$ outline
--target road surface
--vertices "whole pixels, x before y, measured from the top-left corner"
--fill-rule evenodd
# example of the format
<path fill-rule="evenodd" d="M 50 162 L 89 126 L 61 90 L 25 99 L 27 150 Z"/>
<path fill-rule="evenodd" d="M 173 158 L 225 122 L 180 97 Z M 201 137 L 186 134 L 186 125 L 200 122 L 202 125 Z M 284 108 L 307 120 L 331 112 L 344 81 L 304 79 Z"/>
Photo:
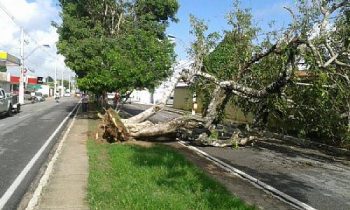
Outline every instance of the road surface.
<path fill-rule="evenodd" d="M 62 98 L 60 103 L 56 103 L 53 99 L 38 103 L 25 105 L 21 107 L 22 111 L 18 114 L 16 114 L 11 117 L 0 117 L 0 209 L 16 209 L 24 194 L 37 174 L 40 168 L 47 158 L 53 146 L 56 142 L 67 123 L 63 124 L 62 128 L 58 131 L 56 135 L 52 135 L 61 123 L 69 114 L 77 104 L 78 98 Z M 36 159 L 34 157 L 42 147 L 44 149 L 40 156 Z M 48 140 L 52 136 L 52 140 L 45 148 L 43 146 Z M 37 161 L 32 162 L 34 166 L 28 167 L 29 163 L 32 159 Z"/>

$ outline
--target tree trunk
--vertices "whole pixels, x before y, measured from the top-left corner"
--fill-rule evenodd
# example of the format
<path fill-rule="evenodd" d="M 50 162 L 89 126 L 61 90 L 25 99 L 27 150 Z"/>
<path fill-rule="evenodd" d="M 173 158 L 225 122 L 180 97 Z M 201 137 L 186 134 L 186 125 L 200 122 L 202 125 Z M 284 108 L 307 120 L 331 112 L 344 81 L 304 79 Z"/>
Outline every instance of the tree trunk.
<path fill-rule="evenodd" d="M 228 97 L 227 93 L 226 93 L 225 89 L 222 88 L 218 86 L 219 87 L 216 87 L 213 93 L 213 97 L 209 104 L 208 108 L 206 111 L 205 117 L 204 119 L 205 123 L 205 127 L 208 129 L 210 129 L 213 122 L 217 121 L 218 118 L 220 114 L 223 110 L 224 102 Z"/>
<path fill-rule="evenodd" d="M 196 128 L 201 121 L 197 119 L 189 117 L 179 117 L 169 122 L 157 124 L 153 126 L 150 127 L 146 127 L 135 133 L 130 133 L 131 137 L 138 139 L 145 139 L 153 137 L 167 136 L 171 136 L 175 138 L 176 135 L 179 130 L 185 130 L 189 132 L 193 129 Z"/>

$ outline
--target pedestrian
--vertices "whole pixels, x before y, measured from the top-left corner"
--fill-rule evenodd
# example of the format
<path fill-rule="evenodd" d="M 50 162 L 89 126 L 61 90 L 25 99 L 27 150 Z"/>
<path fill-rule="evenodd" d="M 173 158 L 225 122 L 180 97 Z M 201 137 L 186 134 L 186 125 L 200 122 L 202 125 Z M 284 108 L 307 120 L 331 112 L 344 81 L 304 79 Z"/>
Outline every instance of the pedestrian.
<path fill-rule="evenodd" d="M 120 99 L 120 95 L 119 91 L 117 91 L 115 92 L 114 101 L 115 109 L 117 109 L 119 104 Z"/>
<path fill-rule="evenodd" d="M 55 100 L 58 104 L 59 100 L 60 96 L 59 97 L 59 93 L 60 92 L 56 91 L 55 96 Z"/>
<path fill-rule="evenodd" d="M 82 110 L 83 112 L 87 112 L 88 110 L 88 106 L 89 98 L 88 94 L 84 93 L 82 95 Z"/>

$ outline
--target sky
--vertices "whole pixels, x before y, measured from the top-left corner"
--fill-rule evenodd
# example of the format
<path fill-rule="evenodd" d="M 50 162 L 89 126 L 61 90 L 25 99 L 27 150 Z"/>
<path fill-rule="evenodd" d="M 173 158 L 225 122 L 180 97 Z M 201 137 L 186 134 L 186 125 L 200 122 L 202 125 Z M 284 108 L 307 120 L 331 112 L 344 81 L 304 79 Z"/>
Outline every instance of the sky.
<path fill-rule="evenodd" d="M 24 47 L 25 61 L 25 65 L 36 72 L 28 71 L 28 75 L 48 77 L 49 76 L 54 77 L 55 67 L 57 65 L 58 78 L 60 78 L 62 70 L 64 71 L 64 77 L 67 78 L 69 70 L 64 66 L 64 57 L 56 55 L 57 50 L 55 44 L 58 40 L 58 36 L 55 28 L 51 26 L 51 21 L 60 22 L 59 13 L 60 9 L 57 5 L 57 0 L 0 0 L 0 29 L 1 33 L 0 40 L 0 50 L 4 50 L 16 56 L 20 56 L 20 27 L 23 27 L 26 33 L 25 37 L 26 43 Z M 177 59 L 182 60 L 187 59 L 187 49 L 193 39 L 190 34 L 189 14 L 191 14 L 206 21 L 209 28 L 209 32 L 221 32 L 224 30 L 229 30 L 225 17 L 229 11 L 233 8 L 232 0 L 179 0 L 180 7 L 177 16 L 179 22 L 170 24 L 167 33 L 176 37 L 176 52 L 178 55 Z M 243 8 L 252 8 L 252 13 L 256 24 L 264 30 L 267 30 L 268 23 L 275 19 L 277 28 L 287 26 L 290 21 L 290 16 L 282 6 L 292 6 L 296 0 L 241 0 Z M 9 68 L 10 73 L 19 75 L 19 68 Z M 8 15 L 3 11 L 4 7 L 16 21 L 14 23 Z M 49 44 L 50 48 L 44 47 L 36 47 Z"/>
<path fill-rule="evenodd" d="M 176 37 L 176 51 L 178 55 L 178 59 L 187 59 L 186 49 L 189 48 L 190 44 L 193 39 L 189 32 L 191 28 L 190 26 L 189 19 L 190 13 L 199 19 L 203 19 L 208 25 L 208 32 L 222 32 L 230 29 L 227 24 L 226 17 L 229 12 L 233 10 L 233 0 L 179 0 L 180 8 L 177 14 L 177 18 L 181 21 L 177 23 L 171 23 L 169 28 L 168 33 Z M 275 27 L 278 28 L 287 26 L 291 20 L 290 16 L 282 6 L 287 6 L 293 8 L 295 0 L 241 0 L 241 4 L 242 8 L 247 8 L 251 9 L 253 17 L 255 23 L 264 30 L 268 30 L 268 25 L 273 19 L 276 23 Z"/>
<path fill-rule="evenodd" d="M 55 28 L 51 26 L 51 21 L 60 21 L 59 14 L 59 9 L 56 2 L 49 0 L 0 0 L 0 29 L 1 33 L 0 38 L 0 49 L 18 57 L 20 56 L 20 28 L 23 27 L 25 32 L 24 59 L 25 66 L 35 72 L 27 71 L 27 75 L 36 76 L 41 76 L 45 77 L 50 76 L 54 78 L 55 67 L 57 66 L 57 79 L 61 78 L 62 70 L 64 73 L 64 78 L 68 80 L 70 70 L 64 66 L 64 57 L 57 55 L 56 43 L 58 39 L 58 36 Z M 9 72 L 14 75 L 19 75 L 19 67 L 8 67 Z M 40 47 L 38 46 L 49 45 L 49 47 Z M 9 16 L 13 17 L 14 21 Z"/>

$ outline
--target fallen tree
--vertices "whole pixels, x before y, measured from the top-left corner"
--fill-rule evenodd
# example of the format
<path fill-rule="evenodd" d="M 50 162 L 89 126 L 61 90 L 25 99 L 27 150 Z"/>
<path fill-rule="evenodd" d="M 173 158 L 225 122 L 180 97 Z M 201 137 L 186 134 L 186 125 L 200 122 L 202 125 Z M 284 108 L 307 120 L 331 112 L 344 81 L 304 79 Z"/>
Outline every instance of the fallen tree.
<path fill-rule="evenodd" d="M 221 112 L 225 107 L 227 103 L 233 95 L 246 99 L 254 103 L 258 103 L 273 95 L 281 95 L 291 81 L 303 55 L 300 51 L 308 51 L 312 53 L 316 61 L 321 69 L 327 69 L 331 64 L 334 67 L 348 68 L 350 65 L 338 59 L 348 51 L 330 44 L 331 40 L 324 39 L 315 46 L 315 42 L 310 35 L 313 31 L 304 32 L 301 28 L 301 21 L 294 19 L 294 23 L 290 27 L 278 41 L 264 50 L 255 52 L 242 63 L 236 70 L 237 74 L 229 79 L 223 79 L 209 72 L 204 64 L 205 55 L 206 57 L 215 46 L 211 36 L 206 37 L 205 34 L 206 27 L 203 22 L 191 18 L 193 29 L 192 33 L 196 36 L 196 40 L 192 48 L 194 62 L 191 69 L 184 69 L 180 74 L 175 76 L 173 81 L 163 98 L 162 102 L 129 119 L 121 119 L 115 111 L 111 109 L 107 110 L 104 115 L 100 115 L 103 132 L 102 136 L 110 141 L 128 141 L 129 139 L 144 140 L 156 140 L 160 141 L 178 138 L 188 140 L 196 144 L 216 146 L 245 145 L 258 139 L 252 135 L 243 135 L 244 132 L 235 132 L 229 140 L 218 140 L 211 137 L 211 133 L 214 131 L 216 123 L 220 121 L 219 117 Z M 170 121 L 157 124 L 147 121 L 151 116 L 164 109 L 166 100 L 174 89 L 180 78 L 188 83 L 194 83 L 198 77 L 214 86 L 210 101 L 203 117 L 201 118 L 193 116 L 183 116 Z M 273 81 L 259 88 L 254 88 L 241 81 L 244 76 L 251 71 L 252 68 L 270 56 L 279 56 L 285 58 L 277 75 Z M 314 31 L 316 26 L 319 30 L 319 36 L 324 38 L 326 33 L 329 17 L 339 9 L 350 5 L 347 0 L 336 3 L 320 0 L 320 10 L 323 17 L 322 21 L 315 24 Z M 291 10 L 287 9 L 295 19 L 295 16 Z M 233 29 L 239 32 L 239 28 Z M 327 50 L 326 54 L 323 50 Z"/>

